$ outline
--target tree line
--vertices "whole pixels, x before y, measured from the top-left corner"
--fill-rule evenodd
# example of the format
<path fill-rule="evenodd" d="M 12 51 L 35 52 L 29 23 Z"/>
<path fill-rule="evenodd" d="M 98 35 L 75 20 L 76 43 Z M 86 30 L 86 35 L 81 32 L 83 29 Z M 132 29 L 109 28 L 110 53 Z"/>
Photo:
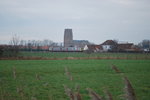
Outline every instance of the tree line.
<path fill-rule="evenodd" d="M 40 51 L 40 47 L 45 46 L 49 46 L 47 47 L 54 46 L 58 46 L 63 45 L 58 43 L 51 41 L 53 40 L 44 39 L 46 40 L 21 40 L 17 35 L 13 35 L 9 43 L 9 45 L 0 45 L 0 57 L 15 57 L 19 56 L 19 51 L 32 51 L 33 46 L 34 48 L 38 48 L 35 50 Z"/>
<path fill-rule="evenodd" d="M 40 47 L 45 46 L 49 46 L 47 47 L 54 46 L 62 46 L 62 42 L 61 44 L 54 42 L 51 40 L 46 39 L 44 40 L 21 40 L 17 35 L 13 35 L 9 43 L 9 45 L 0 45 L 0 57 L 15 57 L 19 56 L 19 51 L 34 51 L 34 50 L 39 51 L 43 51 L 40 48 Z M 142 51 L 149 52 L 150 52 L 150 40 L 147 39 L 146 41 L 146 39 L 144 40 L 139 43 L 138 44 L 137 46 L 142 49 L 144 50 Z M 33 47 L 37 48 L 33 50 L 33 48 Z"/>

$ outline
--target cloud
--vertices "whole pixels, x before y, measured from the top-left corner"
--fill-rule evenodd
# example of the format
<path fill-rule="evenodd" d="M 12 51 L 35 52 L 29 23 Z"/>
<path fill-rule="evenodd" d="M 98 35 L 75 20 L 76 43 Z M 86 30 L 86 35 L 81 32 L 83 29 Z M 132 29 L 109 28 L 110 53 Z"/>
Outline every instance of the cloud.
<path fill-rule="evenodd" d="M 119 4 L 127 6 L 132 5 L 134 0 L 110 0 L 112 1 Z"/>
<path fill-rule="evenodd" d="M 73 29 L 75 32 L 74 37 L 82 39 L 88 39 L 95 42 L 99 42 L 103 40 L 107 39 L 107 37 L 114 37 L 114 33 L 122 34 L 115 37 L 121 38 L 125 34 L 131 35 L 129 34 L 138 35 L 135 33 L 141 33 L 146 34 L 150 32 L 149 28 L 150 24 L 150 8 L 149 3 L 150 5 L 150 0 L 41 0 L 0 0 L 0 34 L 7 32 L 8 33 L 17 33 L 20 35 L 27 37 L 40 38 L 48 37 L 48 35 L 55 41 L 62 41 L 64 28 L 68 27 Z M 57 37 L 53 36 L 57 33 Z M 133 40 L 130 37 L 126 39 L 129 39 Z"/>

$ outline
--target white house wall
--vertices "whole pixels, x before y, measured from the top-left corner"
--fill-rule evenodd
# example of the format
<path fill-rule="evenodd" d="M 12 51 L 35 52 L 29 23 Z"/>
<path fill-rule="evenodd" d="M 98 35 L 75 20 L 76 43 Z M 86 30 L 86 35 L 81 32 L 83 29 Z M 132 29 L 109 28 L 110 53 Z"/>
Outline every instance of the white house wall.
<path fill-rule="evenodd" d="M 110 50 L 111 49 L 111 45 L 102 45 L 103 50 L 106 51 Z"/>

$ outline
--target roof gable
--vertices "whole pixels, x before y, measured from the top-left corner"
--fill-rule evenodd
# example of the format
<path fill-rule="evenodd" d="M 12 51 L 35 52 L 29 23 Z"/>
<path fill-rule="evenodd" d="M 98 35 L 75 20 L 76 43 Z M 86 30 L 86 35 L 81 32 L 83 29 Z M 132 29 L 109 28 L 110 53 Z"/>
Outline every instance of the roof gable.
<path fill-rule="evenodd" d="M 87 45 L 88 49 L 91 50 L 103 50 L 102 46 L 100 45 Z"/>
<path fill-rule="evenodd" d="M 118 49 L 131 49 L 133 47 L 133 43 L 127 43 L 123 44 L 118 44 Z"/>
<path fill-rule="evenodd" d="M 106 40 L 106 41 L 101 44 L 104 45 L 116 45 L 118 43 L 112 40 Z"/>

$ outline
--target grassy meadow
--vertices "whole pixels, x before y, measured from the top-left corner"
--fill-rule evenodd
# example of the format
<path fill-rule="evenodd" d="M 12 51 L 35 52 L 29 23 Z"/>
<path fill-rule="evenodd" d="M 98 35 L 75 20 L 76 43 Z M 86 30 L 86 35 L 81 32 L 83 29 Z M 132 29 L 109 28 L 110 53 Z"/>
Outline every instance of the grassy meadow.
<path fill-rule="evenodd" d="M 63 85 L 65 85 L 74 90 L 76 86 L 77 86 L 81 87 L 79 91 L 82 97 L 82 100 L 90 100 L 89 94 L 88 93 L 87 88 L 90 88 L 103 97 L 105 96 L 104 92 L 102 92 L 106 89 L 110 91 L 113 96 L 114 100 L 122 100 L 124 93 L 124 82 L 122 78 L 122 75 L 118 74 L 113 70 L 111 68 L 111 64 L 113 64 L 117 66 L 122 72 L 125 76 L 127 76 L 130 81 L 131 82 L 136 94 L 138 100 L 149 100 L 150 98 L 150 72 L 149 74 L 150 68 L 150 60 L 0 60 L 0 100 L 69 100 L 68 96 L 65 94 L 65 90 Z M 69 79 L 65 73 L 65 68 L 69 68 L 68 69 L 71 74 L 73 80 L 69 80 Z"/>
<path fill-rule="evenodd" d="M 82 52 L 20 52 L 20 56 L 27 57 L 37 57 L 52 58 L 58 58 L 73 57 L 122 57 L 132 59 L 139 58 L 150 59 L 150 54 L 148 53 L 93 53 L 89 54 Z"/>

